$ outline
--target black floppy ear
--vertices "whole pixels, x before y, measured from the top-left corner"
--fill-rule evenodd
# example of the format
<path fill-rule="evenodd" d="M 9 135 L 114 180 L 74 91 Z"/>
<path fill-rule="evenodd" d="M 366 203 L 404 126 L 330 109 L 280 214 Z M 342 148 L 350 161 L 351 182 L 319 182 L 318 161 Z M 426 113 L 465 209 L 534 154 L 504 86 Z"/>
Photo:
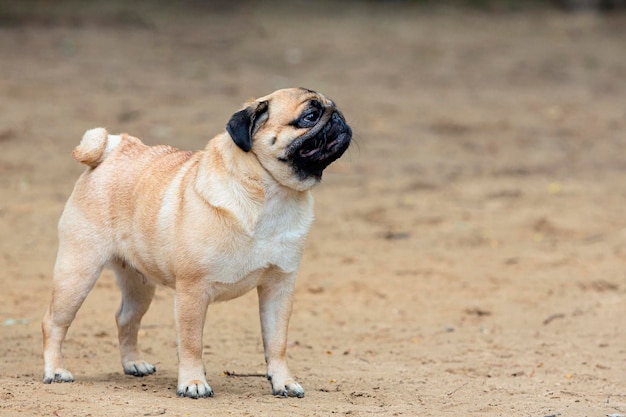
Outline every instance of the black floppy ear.
<path fill-rule="evenodd" d="M 235 113 L 226 125 L 226 129 L 235 143 L 243 150 L 246 152 L 250 151 L 252 144 L 251 132 L 252 120 L 252 107 L 248 107 Z"/>
<path fill-rule="evenodd" d="M 235 113 L 226 125 L 226 129 L 235 143 L 243 150 L 246 152 L 250 151 L 252 144 L 252 136 L 261 115 L 267 111 L 268 103 L 264 101 L 246 108 Z"/>

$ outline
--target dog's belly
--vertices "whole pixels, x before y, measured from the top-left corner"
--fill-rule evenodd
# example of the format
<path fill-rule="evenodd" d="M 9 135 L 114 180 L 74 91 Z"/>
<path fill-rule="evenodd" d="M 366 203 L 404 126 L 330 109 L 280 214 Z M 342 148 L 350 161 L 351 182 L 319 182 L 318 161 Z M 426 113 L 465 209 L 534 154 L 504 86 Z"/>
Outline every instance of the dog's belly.
<path fill-rule="evenodd" d="M 204 288 L 208 293 L 212 301 L 224 301 L 238 297 L 260 285 L 267 279 L 281 279 L 297 271 L 302 253 L 305 231 L 277 232 L 274 236 L 256 239 L 226 251 L 215 242 L 207 247 L 195 244 L 182 243 L 174 248 L 162 243 L 159 248 L 133 245 L 126 241 L 117 243 L 118 248 L 124 248 L 113 258 L 133 268 L 143 277 L 161 285 L 175 289 L 178 281 L 194 280 L 198 279 L 204 282 Z"/>
<path fill-rule="evenodd" d="M 258 270 L 253 272 L 236 282 L 232 283 L 212 282 L 208 284 L 208 290 L 211 302 L 227 301 L 239 297 L 252 290 L 258 286 L 265 270 Z"/>

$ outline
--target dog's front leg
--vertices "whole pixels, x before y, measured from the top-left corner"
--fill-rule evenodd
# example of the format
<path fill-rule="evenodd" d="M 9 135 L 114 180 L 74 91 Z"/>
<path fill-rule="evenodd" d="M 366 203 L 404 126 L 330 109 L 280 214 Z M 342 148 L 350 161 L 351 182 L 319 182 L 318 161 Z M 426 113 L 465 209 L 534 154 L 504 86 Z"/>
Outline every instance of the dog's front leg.
<path fill-rule="evenodd" d="M 304 389 L 293 378 L 287 366 L 286 357 L 287 334 L 292 305 L 292 299 L 296 273 L 288 274 L 275 273 L 261 285 L 257 289 L 258 293 L 262 335 L 267 366 L 267 376 L 272 385 L 272 391 L 273 395 L 304 397 Z"/>
<path fill-rule="evenodd" d="M 175 312 L 178 340 L 179 371 L 178 378 L 177 395 L 191 398 L 208 397 L 213 396 L 213 390 L 207 383 L 204 366 L 202 359 L 202 349 L 203 329 L 209 300 L 207 291 L 199 281 L 191 285 L 177 283 L 175 301 Z"/>

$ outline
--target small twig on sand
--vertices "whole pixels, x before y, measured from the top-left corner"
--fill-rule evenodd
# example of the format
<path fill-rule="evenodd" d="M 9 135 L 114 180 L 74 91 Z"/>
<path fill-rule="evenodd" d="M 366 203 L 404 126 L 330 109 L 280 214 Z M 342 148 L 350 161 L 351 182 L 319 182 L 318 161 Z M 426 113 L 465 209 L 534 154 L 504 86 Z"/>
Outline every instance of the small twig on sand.
<path fill-rule="evenodd" d="M 545 319 L 542 324 L 545 326 L 546 325 L 547 325 L 554 320 L 557 319 L 565 318 L 565 314 L 561 313 L 557 313 L 550 316 Z"/>
<path fill-rule="evenodd" d="M 223 372 L 225 376 L 234 377 L 266 377 L 266 375 L 261 373 L 239 373 L 235 371 L 225 371 Z"/>
<path fill-rule="evenodd" d="M 457 392 L 462 388 L 468 384 L 468 382 L 463 383 L 463 384 L 452 391 L 448 392 L 447 395 L 450 396 L 454 395 Z"/>

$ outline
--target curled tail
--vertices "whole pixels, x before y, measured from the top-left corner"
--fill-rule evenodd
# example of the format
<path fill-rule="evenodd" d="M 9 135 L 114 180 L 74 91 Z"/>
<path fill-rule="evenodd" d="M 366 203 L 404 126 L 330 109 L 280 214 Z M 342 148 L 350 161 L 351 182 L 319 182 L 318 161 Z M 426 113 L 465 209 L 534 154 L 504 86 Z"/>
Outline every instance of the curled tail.
<path fill-rule="evenodd" d="M 73 156 L 76 160 L 93 168 L 97 167 L 104 159 L 109 150 L 116 146 L 120 141 L 120 136 L 108 135 L 106 129 L 102 128 L 95 128 L 85 132 L 80 143 L 73 151 Z"/>

